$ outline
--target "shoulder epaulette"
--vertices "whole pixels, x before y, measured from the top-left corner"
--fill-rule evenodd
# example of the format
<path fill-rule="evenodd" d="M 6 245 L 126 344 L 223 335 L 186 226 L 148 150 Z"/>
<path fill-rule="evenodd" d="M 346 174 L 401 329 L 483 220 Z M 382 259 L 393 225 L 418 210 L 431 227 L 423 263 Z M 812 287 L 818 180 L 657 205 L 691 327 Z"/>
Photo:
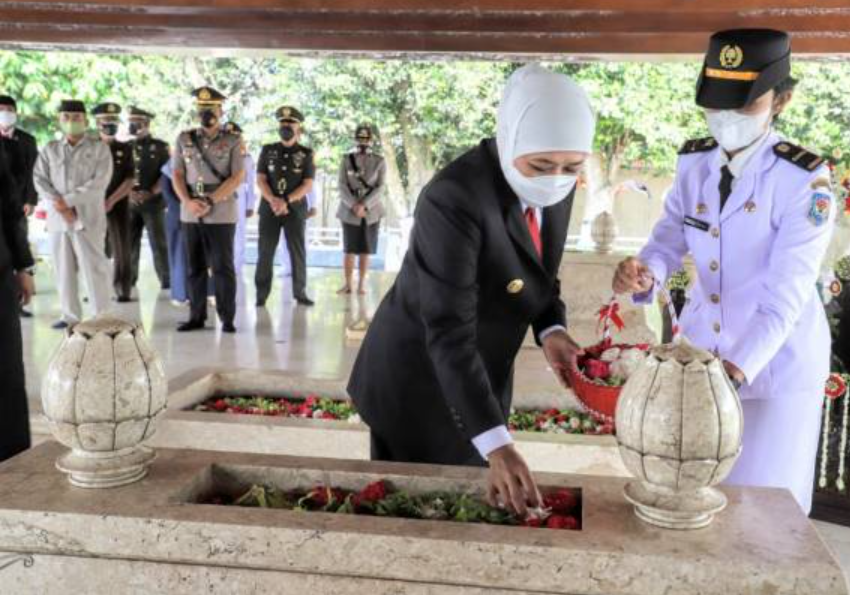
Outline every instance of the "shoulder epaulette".
<path fill-rule="evenodd" d="M 680 155 L 688 154 L 711 151 L 718 146 L 717 142 L 712 136 L 703 138 L 686 141 L 679 151 Z"/>
<path fill-rule="evenodd" d="M 823 157 L 811 152 L 806 149 L 784 141 L 774 145 L 774 153 L 780 158 L 790 162 L 807 171 L 813 171 L 826 162 Z"/>

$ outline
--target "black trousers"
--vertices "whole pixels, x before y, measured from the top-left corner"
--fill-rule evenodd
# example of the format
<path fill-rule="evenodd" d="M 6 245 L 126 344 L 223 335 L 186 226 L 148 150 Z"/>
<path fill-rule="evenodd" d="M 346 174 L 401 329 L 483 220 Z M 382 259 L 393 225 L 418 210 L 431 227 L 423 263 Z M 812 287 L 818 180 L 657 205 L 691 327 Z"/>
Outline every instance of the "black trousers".
<path fill-rule="evenodd" d="M 292 275 L 293 293 L 295 298 L 306 298 L 306 220 L 298 213 L 294 213 L 281 217 L 275 216 L 271 209 L 261 208 L 259 224 L 259 252 L 255 275 L 255 281 L 258 303 L 265 303 L 271 291 L 274 271 L 274 257 L 279 241 L 281 229 L 285 230 L 287 246 L 290 255 Z"/>
<path fill-rule="evenodd" d="M 145 229 L 147 230 L 156 273 L 162 287 L 170 288 L 170 275 L 165 227 L 165 211 L 161 194 L 152 198 L 140 205 L 130 205 L 130 226 L 132 286 L 135 286 L 138 280 L 142 236 Z"/>
<path fill-rule="evenodd" d="M 236 308 L 236 279 L 233 258 L 233 249 L 236 224 L 182 223 L 184 234 L 188 265 L 188 291 L 190 303 L 191 321 L 205 321 L 207 317 L 207 293 L 208 269 L 212 269 L 215 287 L 216 307 L 221 323 L 233 322 Z"/>
<path fill-rule="evenodd" d="M 131 272 L 131 254 L 129 206 L 128 200 L 124 199 L 116 204 L 107 215 L 107 224 L 108 230 L 107 237 L 108 253 L 113 261 L 113 282 L 114 290 L 117 296 L 129 298 L 133 287 Z"/>
<path fill-rule="evenodd" d="M 0 272 L 0 377 L 3 383 L 3 388 L 0 392 L 0 462 L 14 456 L 30 447 L 30 439 L 29 420 L 25 381 L 17 280 L 11 269 Z"/>

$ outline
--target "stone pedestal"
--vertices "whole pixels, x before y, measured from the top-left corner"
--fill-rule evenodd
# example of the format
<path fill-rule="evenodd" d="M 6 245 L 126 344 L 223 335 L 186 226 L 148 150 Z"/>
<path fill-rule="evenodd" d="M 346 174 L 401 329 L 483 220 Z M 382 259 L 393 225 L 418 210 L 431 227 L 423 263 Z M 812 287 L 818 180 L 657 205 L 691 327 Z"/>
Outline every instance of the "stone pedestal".
<path fill-rule="evenodd" d="M 52 464 L 62 447 L 48 442 L 0 465 L 0 559 L 15 560 L 0 569 L 0 592 L 48 595 L 76 592 L 97 595 L 166 593 L 173 595 L 205 593 L 236 595 L 263 592 L 292 595 L 308 592 L 383 595 L 547 593 L 565 595 L 654 595 L 665 593 L 712 595 L 847 595 L 847 588 L 839 567 L 789 493 L 773 489 L 724 489 L 729 505 L 709 528 L 692 532 L 673 532 L 639 523 L 622 495 L 624 479 L 550 474 L 539 474 L 540 485 L 582 490 L 582 530 L 570 531 L 205 505 L 195 503 L 201 495 L 228 486 L 262 483 L 290 488 L 322 482 L 349 488 L 382 478 L 410 492 L 438 490 L 464 491 L 480 494 L 486 488 L 484 469 L 312 459 L 163 449 L 144 480 L 115 490 L 89 491 L 70 486 Z"/>

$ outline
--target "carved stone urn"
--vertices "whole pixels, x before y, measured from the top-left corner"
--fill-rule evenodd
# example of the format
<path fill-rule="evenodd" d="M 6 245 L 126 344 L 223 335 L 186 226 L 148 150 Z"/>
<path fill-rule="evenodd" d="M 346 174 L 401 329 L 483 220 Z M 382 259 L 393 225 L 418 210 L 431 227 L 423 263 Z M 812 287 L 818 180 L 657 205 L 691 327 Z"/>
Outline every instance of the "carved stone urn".
<path fill-rule="evenodd" d="M 49 364 L 42 386 L 43 409 L 55 438 L 72 450 L 57 460 L 57 468 L 68 474 L 72 485 L 88 488 L 104 488 L 124 485 L 143 479 L 156 453 L 141 444 L 154 434 L 157 420 L 166 408 L 167 382 L 159 357 L 149 344 L 141 326 L 107 315 L 101 315 L 70 327 Z"/>
<path fill-rule="evenodd" d="M 626 467 L 638 480 L 627 484 L 624 497 L 635 506 L 636 515 L 645 522 L 669 529 L 695 529 L 707 526 L 726 505 L 726 495 L 712 487 L 726 478 L 741 452 L 743 417 L 740 401 L 718 358 L 709 352 L 695 347 L 684 339 L 653 348 L 637 372 L 629 378 L 619 397 L 615 420 L 620 453 Z"/>
<path fill-rule="evenodd" d="M 613 215 L 607 211 L 602 211 L 593 221 L 591 227 L 591 237 L 595 244 L 595 252 L 602 254 L 608 254 L 612 252 L 616 238 L 618 233 L 618 229 Z"/>

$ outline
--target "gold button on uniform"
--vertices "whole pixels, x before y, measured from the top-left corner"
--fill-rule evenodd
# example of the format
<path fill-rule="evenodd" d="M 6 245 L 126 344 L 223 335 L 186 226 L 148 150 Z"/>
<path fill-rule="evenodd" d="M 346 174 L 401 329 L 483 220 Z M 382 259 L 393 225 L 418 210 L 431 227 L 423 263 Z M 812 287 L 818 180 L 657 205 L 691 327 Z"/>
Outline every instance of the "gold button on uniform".
<path fill-rule="evenodd" d="M 720 230 L 719 229 L 715 227 L 716 228 L 712 228 L 711 233 L 712 237 L 717 238 L 719 238 L 720 234 Z"/>
<path fill-rule="evenodd" d="M 710 300 L 711 298 L 712 303 L 717 304 L 720 302 L 720 296 L 717 294 L 712 294 Z"/>
<path fill-rule="evenodd" d="M 756 211 L 756 205 L 753 201 L 749 201 L 745 204 L 744 208 L 747 213 L 752 213 Z"/>
<path fill-rule="evenodd" d="M 719 263 L 715 260 L 714 260 L 710 263 L 709 267 L 712 272 L 715 272 L 719 270 Z"/>
<path fill-rule="evenodd" d="M 524 284 L 523 280 L 519 279 L 514 279 L 508 283 L 507 288 L 508 293 L 512 294 L 516 294 L 522 291 Z"/>
<path fill-rule="evenodd" d="M 696 210 L 697 214 L 705 214 L 708 212 L 708 208 L 706 204 L 700 202 L 697 206 Z"/>
<path fill-rule="evenodd" d="M 714 323 L 713 328 L 715 333 L 720 333 L 721 331 L 721 327 L 720 323 L 716 323 L 718 322 Z"/>

